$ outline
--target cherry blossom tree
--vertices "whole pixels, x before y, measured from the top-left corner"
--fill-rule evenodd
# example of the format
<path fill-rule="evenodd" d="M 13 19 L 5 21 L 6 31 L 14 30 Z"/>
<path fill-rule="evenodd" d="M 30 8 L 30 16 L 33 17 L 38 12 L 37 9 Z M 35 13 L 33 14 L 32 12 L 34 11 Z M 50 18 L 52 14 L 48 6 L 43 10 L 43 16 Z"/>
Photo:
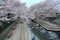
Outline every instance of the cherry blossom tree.
<path fill-rule="evenodd" d="M 59 6 L 60 8 L 59 4 L 60 6 L 60 0 L 47 0 L 45 1 L 44 1 L 32 6 L 33 7 L 29 7 L 31 8 L 31 12 L 34 12 L 36 16 L 41 17 L 42 15 L 43 18 L 48 17 L 57 16 L 55 14 L 60 11 L 59 8 L 60 10 Z"/>

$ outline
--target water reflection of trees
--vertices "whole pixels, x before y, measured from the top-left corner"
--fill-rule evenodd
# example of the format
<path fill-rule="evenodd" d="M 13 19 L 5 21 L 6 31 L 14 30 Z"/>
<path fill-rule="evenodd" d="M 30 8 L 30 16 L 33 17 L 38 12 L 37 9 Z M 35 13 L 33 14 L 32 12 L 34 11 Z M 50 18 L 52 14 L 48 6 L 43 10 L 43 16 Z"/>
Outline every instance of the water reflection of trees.
<path fill-rule="evenodd" d="M 39 30 L 33 29 L 31 30 L 39 39 L 44 40 L 59 40 L 60 36 L 59 37 L 60 33 L 59 32 L 55 32 L 47 31 L 44 33 Z"/>
<path fill-rule="evenodd" d="M 32 23 L 32 24 L 29 25 L 31 29 L 31 30 L 34 34 L 35 35 L 41 40 L 60 40 L 60 35 L 59 37 L 60 33 L 60 32 L 48 31 L 41 27 L 38 28 L 40 29 L 34 29 L 37 27 L 36 25 Z M 35 27 L 35 28 L 31 28 L 34 27 Z"/>
<path fill-rule="evenodd" d="M 45 33 L 40 33 L 40 31 L 35 29 L 30 30 L 34 32 L 34 33 L 39 39 L 44 40 L 48 40 L 48 34 L 47 33 L 43 34 Z"/>

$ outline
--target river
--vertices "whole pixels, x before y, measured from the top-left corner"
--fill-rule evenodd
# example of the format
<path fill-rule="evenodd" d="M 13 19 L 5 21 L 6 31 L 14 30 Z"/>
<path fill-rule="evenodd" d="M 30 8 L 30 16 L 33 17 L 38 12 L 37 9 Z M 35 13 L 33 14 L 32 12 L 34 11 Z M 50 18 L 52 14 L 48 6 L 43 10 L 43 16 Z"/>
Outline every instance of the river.
<path fill-rule="evenodd" d="M 36 25 L 35 23 L 31 23 L 27 26 L 29 26 L 29 31 L 28 31 L 30 35 L 30 36 L 32 39 L 33 40 L 60 40 L 60 32 L 59 31 L 57 32 L 53 31 L 49 31 L 45 29 L 41 26 L 38 26 L 38 24 Z"/>

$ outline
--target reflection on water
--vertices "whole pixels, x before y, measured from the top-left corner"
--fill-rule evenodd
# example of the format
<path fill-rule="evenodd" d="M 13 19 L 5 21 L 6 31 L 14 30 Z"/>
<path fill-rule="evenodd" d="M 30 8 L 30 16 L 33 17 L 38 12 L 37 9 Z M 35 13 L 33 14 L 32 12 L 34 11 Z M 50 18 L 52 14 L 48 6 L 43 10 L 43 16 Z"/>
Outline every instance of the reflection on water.
<path fill-rule="evenodd" d="M 41 39 L 37 37 L 32 30 L 33 29 L 29 29 L 28 31 L 32 40 L 39 40 Z"/>
<path fill-rule="evenodd" d="M 48 31 L 43 28 L 40 26 L 40 27 L 36 29 L 37 26 L 34 24 L 29 24 L 30 29 L 28 30 L 30 30 L 29 33 L 32 39 L 33 40 L 60 40 L 60 32 L 58 32 Z M 35 28 L 32 28 L 33 27 Z"/>

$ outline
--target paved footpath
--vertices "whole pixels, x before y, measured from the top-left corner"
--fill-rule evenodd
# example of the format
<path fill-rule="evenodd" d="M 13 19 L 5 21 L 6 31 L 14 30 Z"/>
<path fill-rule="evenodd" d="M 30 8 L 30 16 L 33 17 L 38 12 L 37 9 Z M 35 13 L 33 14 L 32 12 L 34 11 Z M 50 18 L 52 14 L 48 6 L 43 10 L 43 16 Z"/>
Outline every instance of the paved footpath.
<path fill-rule="evenodd" d="M 31 39 L 27 31 L 27 25 L 25 24 L 18 24 L 18 25 L 14 31 L 13 30 L 13 35 L 9 38 L 8 39 L 6 38 L 5 40 L 31 40 Z"/>
<path fill-rule="evenodd" d="M 60 27 L 58 25 L 50 23 L 50 22 L 40 20 L 36 20 L 41 26 L 48 30 L 56 31 L 60 31 Z"/>

